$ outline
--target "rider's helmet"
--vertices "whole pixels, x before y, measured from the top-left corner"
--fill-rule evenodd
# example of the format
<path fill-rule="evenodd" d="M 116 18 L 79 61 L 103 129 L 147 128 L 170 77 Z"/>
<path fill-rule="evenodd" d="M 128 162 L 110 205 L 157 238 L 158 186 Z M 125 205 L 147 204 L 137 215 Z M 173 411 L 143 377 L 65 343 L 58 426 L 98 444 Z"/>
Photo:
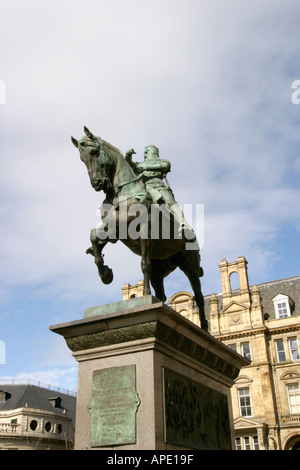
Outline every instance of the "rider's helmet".
<path fill-rule="evenodd" d="M 159 150 L 156 146 L 152 145 L 148 145 L 150 146 L 146 146 L 144 152 L 144 158 L 145 160 L 150 159 L 159 159 Z"/>

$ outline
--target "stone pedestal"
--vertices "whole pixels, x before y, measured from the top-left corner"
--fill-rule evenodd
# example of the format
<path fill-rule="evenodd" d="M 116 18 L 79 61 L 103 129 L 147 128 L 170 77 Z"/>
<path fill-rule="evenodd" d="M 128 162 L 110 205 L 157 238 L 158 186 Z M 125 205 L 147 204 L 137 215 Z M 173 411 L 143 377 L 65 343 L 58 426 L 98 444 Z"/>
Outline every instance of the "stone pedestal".
<path fill-rule="evenodd" d="M 233 445 L 233 432 L 230 389 L 241 368 L 250 362 L 152 296 L 146 296 L 84 310 L 84 319 L 49 327 L 53 332 L 63 335 L 69 348 L 78 362 L 78 385 L 75 442 L 75 449 L 152 450 L 231 449 Z"/>

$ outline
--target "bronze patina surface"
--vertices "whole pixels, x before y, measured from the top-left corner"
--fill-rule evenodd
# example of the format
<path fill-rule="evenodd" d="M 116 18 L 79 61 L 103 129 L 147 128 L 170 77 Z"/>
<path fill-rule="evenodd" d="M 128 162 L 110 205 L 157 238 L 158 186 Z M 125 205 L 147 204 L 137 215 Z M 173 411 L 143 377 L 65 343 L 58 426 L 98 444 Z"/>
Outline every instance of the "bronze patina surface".
<path fill-rule="evenodd" d="M 160 303 L 159 299 L 157 299 L 150 295 L 148 296 L 138 297 L 126 300 L 115 302 L 94 307 L 91 307 L 84 310 L 84 318 L 89 318 L 98 316 L 105 315 L 116 312 L 120 312 L 131 309 L 135 308 L 146 307 L 149 305 Z"/>
<path fill-rule="evenodd" d="M 105 192 L 105 198 L 100 208 L 102 224 L 91 230 L 90 236 L 91 246 L 85 251 L 93 256 L 102 282 L 107 285 L 113 281 L 113 272 L 104 262 L 102 251 L 107 243 L 116 243 L 119 239 L 134 253 L 140 256 L 144 283 L 143 292 L 145 296 L 151 294 L 151 284 L 155 292 L 155 297 L 164 302 L 167 298 L 164 289 L 164 278 L 177 268 L 181 269 L 188 278 L 195 295 L 195 300 L 199 310 L 201 327 L 207 331 L 208 324 L 205 314 L 200 278 L 204 274 L 200 262 L 200 250 L 194 231 L 185 220 L 184 215 L 166 179 L 166 175 L 170 171 L 171 165 L 169 161 L 159 157 L 159 149 L 153 145 L 145 147 L 144 162 L 132 162 L 133 148 L 124 155 L 116 147 L 97 136 L 84 127 L 85 136 L 79 140 L 72 137 L 73 144 L 78 148 L 81 159 L 86 166 L 91 184 L 95 191 Z"/>
<path fill-rule="evenodd" d="M 213 450 L 231 450 L 230 426 L 228 409 L 227 396 L 215 390 L 209 388 L 176 372 L 163 367 L 164 381 L 164 419 L 165 443 L 170 444 L 204 450 L 208 449 Z"/>
<path fill-rule="evenodd" d="M 140 402 L 139 398 L 136 391 L 136 370 L 135 365 L 130 365 L 97 370 L 93 371 L 92 397 L 89 408 L 91 419 L 91 447 L 96 447 L 128 444 L 136 443 L 136 412 Z"/>

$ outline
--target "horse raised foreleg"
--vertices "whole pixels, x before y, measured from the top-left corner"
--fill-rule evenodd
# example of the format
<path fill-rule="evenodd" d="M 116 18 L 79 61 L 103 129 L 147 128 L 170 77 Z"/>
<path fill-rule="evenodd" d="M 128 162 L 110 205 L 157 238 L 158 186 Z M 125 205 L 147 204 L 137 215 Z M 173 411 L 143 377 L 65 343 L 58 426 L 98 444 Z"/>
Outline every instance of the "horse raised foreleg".
<path fill-rule="evenodd" d="M 90 238 L 92 246 L 86 250 L 86 254 L 91 254 L 94 258 L 95 263 L 98 269 L 98 273 L 101 279 L 104 284 L 110 284 L 113 279 L 113 273 L 111 269 L 106 265 L 104 263 L 102 251 L 107 242 L 101 241 L 97 236 L 96 228 L 91 230 Z"/>

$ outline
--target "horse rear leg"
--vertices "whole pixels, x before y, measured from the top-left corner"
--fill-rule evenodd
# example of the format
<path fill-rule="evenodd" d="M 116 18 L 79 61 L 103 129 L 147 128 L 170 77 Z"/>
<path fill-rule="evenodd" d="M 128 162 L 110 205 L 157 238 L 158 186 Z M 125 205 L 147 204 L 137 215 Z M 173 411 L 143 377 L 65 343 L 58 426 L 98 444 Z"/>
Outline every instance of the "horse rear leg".
<path fill-rule="evenodd" d="M 206 318 L 205 313 L 204 298 L 202 293 L 200 280 L 196 273 L 191 273 L 187 275 L 189 279 L 191 285 L 194 292 L 196 303 L 198 307 L 199 311 L 200 320 L 201 328 L 205 330 L 206 332 L 208 329 L 208 322 Z"/>
<path fill-rule="evenodd" d="M 151 259 L 151 271 L 150 280 L 155 292 L 155 296 L 164 303 L 167 299 L 164 288 L 164 278 L 167 276 L 177 268 L 177 262 L 171 257 L 166 259 L 160 260 L 162 259 Z"/>
<path fill-rule="evenodd" d="M 167 300 L 164 289 L 164 285 L 163 281 L 164 277 L 164 272 L 161 260 L 151 260 L 151 267 L 150 280 L 154 290 L 156 298 L 164 302 Z"/>
<path fill-rule="evenodd" d="M 200 320 L 201 328 L 207 331 L 208 329 L 208 322 L 205 315 L 204 300 L 201 287 L 199 276 L 203 274 L 202 267 L 199 272 L 199 265 L 197 259 L 189 259 L 192 257 L 188 256 L 180 261 L 179 268 L 185 273 L 188 278 L 194 293 L 196 303 L 198 307 L 199 311 Z M 193 256 L 192 255 L 192 251 L 188 252 Z"/>

